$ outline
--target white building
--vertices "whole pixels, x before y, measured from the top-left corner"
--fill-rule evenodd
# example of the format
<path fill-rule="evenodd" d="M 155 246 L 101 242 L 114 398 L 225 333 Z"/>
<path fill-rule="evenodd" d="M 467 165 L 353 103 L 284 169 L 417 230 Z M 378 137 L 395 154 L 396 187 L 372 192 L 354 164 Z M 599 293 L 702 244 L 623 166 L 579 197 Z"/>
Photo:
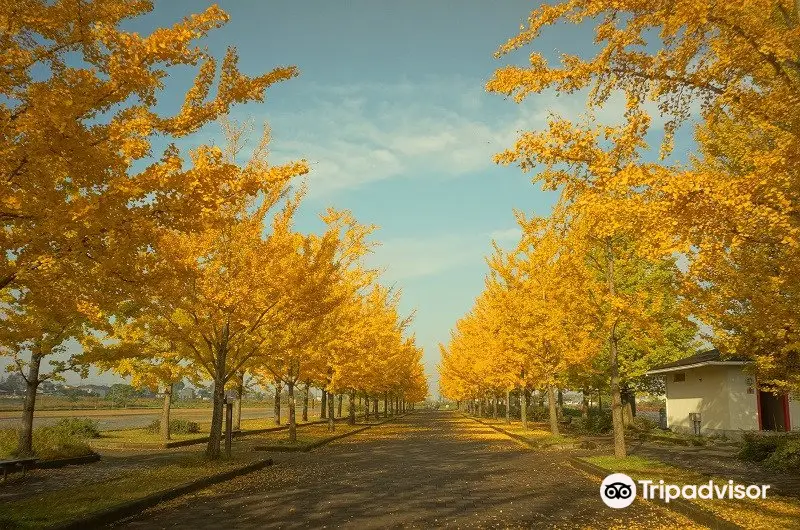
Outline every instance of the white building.
<path fill-rule="evenodd" d="M 747 361 L 740 359 L 722 359 L 719 352 L 715 349 L 652 369 L 646 374 L 665 376 L 667 427 L 677 432 L 711 435 L 716 434 L 735 437 L 743 431 L 777 431 L 800 430 L 800 397 L 784 395 L 779 396 L 760 390 L 754 377 L 742 371 Z"/>

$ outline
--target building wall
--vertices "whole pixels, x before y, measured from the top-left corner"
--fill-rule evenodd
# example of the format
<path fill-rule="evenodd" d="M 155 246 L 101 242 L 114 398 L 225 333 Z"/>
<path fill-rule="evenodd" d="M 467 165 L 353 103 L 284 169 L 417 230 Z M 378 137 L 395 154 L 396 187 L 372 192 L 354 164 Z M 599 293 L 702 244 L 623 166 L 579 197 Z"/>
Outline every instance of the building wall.
<path fill-rule="evenodd" d="M 729 422 L 725 429 L 728 434 L 734 434 L 741 431 L 758 430 L 758 408 L 757 389 L 755 385 L 755 378 L 751 375 L 746 374 L 741 366 L 718 366 L 717 369 L 725 371 L 728 383 L 728 394 Z M 748 394 L 748 388 L 753 392 Z"/>
<path fill-rule="evenodd" d="M 683 371 L 685 379 L 681 383 L 674 380 L 675 373 L 666 374 L 667 419 L 668 427 L 677 432 L 693 433 L 693 428 L 688 414 L 697 412 L 701 414 L 701 434 L 735 434 L 742 430 L 758 430 L 756 397 L 755 389 L 752 394 L 748 394 L 747 378 L 739 366 L 706 366 Z"/>

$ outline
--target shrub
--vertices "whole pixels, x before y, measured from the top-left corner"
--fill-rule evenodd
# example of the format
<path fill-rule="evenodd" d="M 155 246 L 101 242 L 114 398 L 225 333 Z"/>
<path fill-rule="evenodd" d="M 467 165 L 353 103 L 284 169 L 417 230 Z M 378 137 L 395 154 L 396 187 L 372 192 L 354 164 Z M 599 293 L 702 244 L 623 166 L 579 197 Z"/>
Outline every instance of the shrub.
<path fill-rule="evenodd" d="M 582 413 L 580 409 L 565 407 L 563 409 L 563 416 L 566 417 L 570 417 L 577 418 L 581 417 Z"/>
<path fill-rule="evenodd" d="M 652 431 L 658 427 L 658 423 L 650 418 L 645 416 L 639 415 L 634 418 L 632 425 L 634 428 L 640 431 Z"/>
<path fill-rule="evenodd" d="M 49 460 L 81 456 L 92 454 L 94 453 L 85 441 L 85 437 L 73 435 L 66 431 L 55 426 L 51 427 L 42 427 L 34 429 L 33 438 L 33 450 L 37 457 L 42 460 Z"/>
<path fill-rule="evenodd" d="M 743 434 L 742 442 L 742 446 L 739 452 L 739 458 L 749 461 L 760 462 L 771 456 L 777 450 L 780 439 L 778 436 L 767 436 L 757 433 L 752 433 L 748 432 Z"/>
<path fill-rule="evenodd" d="M 549 421 L 549 409 L 546 407 L 541 407 L 537 405 L 532 405 L 528 407 L 528 419 L 535 422 Z"/>
<path fill-rule="evenodd" d="M 776 450 L 770 455 L 763 460 L 764 467 L 784 471 L 800 471 L 800 437 L 781 437 Z"/>
<path fill-rule="evenodd" d="M 171 419 L 169 423 L 170 425 L 170 432 L 174 434 L 194 434 L 200 432 L 199 424 L 196 422 L 179 419 Z M 152 422 L 147 428 L 148 432 L 156 434 L 160 432 L 161 423 L 160 418 Z"/>
<path fill-rule="evenodd" d="M 692 436 L 690 439 L 690 444 L 693 446 L 704 446 L 707 444 L 707 440 L 704 437 L 700 436 Z"/>
<path fill-rule="evenodd" d="M 594 408 L 590 408 L 587 413 L 587 417 L 574 418 L 571 424 L 578 432 L 590 434 L 603 434 L 611 431 L 612 427 L 611 411 L 606 409 L 600 410 Z"/>
<path fill-rule="evenodd" d="M 87 418 L 63 418 L 56 424 L 55 424 L 53 428 L 70 436 L 81 438 L 96 438 L 100 437 L 100 433 L 97 422 Z"/>
<path fill-rule="evenodd" d="M 606 409 L 602 410 L 590 409 L 588 413 L 588 427 L 591 433 L 606 433 L 612 431 L 612 418 L 611 411 Z"/>

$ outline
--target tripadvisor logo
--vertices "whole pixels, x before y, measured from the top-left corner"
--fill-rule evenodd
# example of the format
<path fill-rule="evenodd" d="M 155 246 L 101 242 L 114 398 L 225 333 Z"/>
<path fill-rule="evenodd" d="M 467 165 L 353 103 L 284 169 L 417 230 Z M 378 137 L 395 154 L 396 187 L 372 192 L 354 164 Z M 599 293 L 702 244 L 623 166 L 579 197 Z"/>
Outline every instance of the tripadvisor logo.
<path fill-rule="evenodd" d="M 603 480 L 600 489 L 600 494 L 601 498 L 606 505 L 614 509 L 624 508 L 630 505 L 634 500 L 636 496 L 636 485 L 633 479 L 627 475 L 622 473 L 616 473 L 608 476 Z"/>
<path fill-rule="evenodd" d="M 641 496 L 646 500 L 658 499 L 666 503 L 679 498 L 690 499 L 765 499 L 769 485 L 747 485 L 737 484 L 730 480 L 725 483 L 715 483 L 712 479 L 707 483 L 699 485 L 690 484 L 681 486 L 673 484 L 666 484 L 661 479 L 657 484 L 650 480 L 639 480 L 638 483 L 641 488 Z M 601 498 L 607 506 L 617 509 L 629 506 L 634 500 L 637 494 L 637 486 L 633 479 L 624 473 L 616 473 L 608 476 L 603 480 L 600 489 Z"/>

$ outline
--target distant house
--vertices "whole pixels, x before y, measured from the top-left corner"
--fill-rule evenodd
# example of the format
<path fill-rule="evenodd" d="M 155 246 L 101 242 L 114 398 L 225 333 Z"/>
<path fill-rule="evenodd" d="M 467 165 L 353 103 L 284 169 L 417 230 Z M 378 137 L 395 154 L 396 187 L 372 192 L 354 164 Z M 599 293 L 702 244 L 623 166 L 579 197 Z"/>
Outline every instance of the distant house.
<path fill-rule="evenodd" d="M 83 385 L 77 387 L 78 389 L 87 393 L 88 394 L 95 395 L 101 398 L 105 398 L 108 392 L 109 387 L 102 385 L 89 384 Z"/>
<path fill-rule="evenodd" d="M 178 391 L 178 399 L 183 400 L 191 400 L 195 399 L 195 392 L 194 388 L 189 387 L 185 387 Z"/>
<path fill-rule="evenodd" d="M 800 430 L 800 396 L 777 395 L 760 390 L 754 377 L 743 370 L 748 361 L 740 358 L 723 359 L 717 349 L 712 350 L 651 369 L 647 374 L 665 377 L 667 427 L 677 432 L 711 435 L 716 434 L 736 437 L 743 431 L 779 431 Z"/>

